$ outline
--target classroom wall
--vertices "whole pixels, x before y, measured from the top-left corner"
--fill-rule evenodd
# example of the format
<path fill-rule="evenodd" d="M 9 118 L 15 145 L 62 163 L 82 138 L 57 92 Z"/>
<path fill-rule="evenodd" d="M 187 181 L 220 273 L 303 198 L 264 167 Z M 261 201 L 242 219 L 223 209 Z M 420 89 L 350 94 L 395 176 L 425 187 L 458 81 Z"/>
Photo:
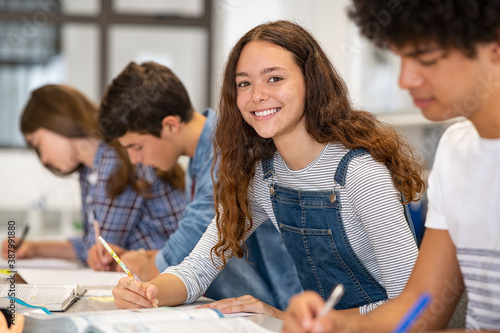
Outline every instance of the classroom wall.
<path fill-rule="evenodd" d="M 6 233 L 8 221 L 15 221 L 19 229 L 29 219 L 31 228 L 29 237 L 38 238 L 61 238 L 78 233 L 76 224 L 80 221 L 79 215 L 80 199 L 78 184 L 75 175 L 65 178 L 57 177 L 44 168 L 33 151 L 24 149 L 2 149 L 0 153 L 0 182 L 1 186 L 0 197 L 0 233 Z"/>
<path fill-rule="evenodd" d="M 169 59 L 162 58 L 182 79 L 193 96 L 195 108 L 201 109 L 205 88 L 211 92 L 214 109 L 217 104 L 222 69 L 229 50 L 239 37 L 256 25 L 270 20 L 291 19 L 307 27 L 317 38 L 331 58 L 338 71 L 344 78 L 350 90 L 353 101 L 358 105 L 369 110 L 378 108 L 368 96 L 372 93 L 361 74 L 365 54 L 371 51 L 369 44 L 353 38 L 357 30 L 347 18 L 344 10 L 349 0 L 251 0 L 214 0 L 214 49 L 212 69 L 214 77 L 211 87 L 200 86 L 204 81 L 199 75 L 203 58 L 198 63 L 169 63 Z M 56 177 L 42 167 L 33 151 L 22 149 L 0 149 L 0 224 L 15 218 L 20 224 L 33 214 L 33 207 L 38 204 L 43 206 L 45 224 L 55 223 L 49 234 L 61 233 L 68 234 L 74 231 L 70 224 L 78 220 L 79 200 L 79 189 L 75 176 L 64 179 Z M 428 122 L 408 103 L 407 94 L 397 88 L 397 65 L 383 77 L 393 85 L 394 89 L 378 93 L 387 95 L 386 101 L 398 101 L 400 109 L 409 113 L 387 115 L 385 119 L 396 124 L 402 131 L 407 133 L 412 141 L 427 161 L 432 162 L 433 152 L 440 134 L 448 124 L 433 125 Z M 101 95 L 98 90 L 96 57 L 81 57 L 81 41 L 97 38 L 97 32 L 92 27 L 75 24 L 68 28 L 63 35 L 65 52 L 68 56 L 64 64 L 71 72 L 66 81 L 78 87 L 97 103 Z M 153 53 L 141 54 L 140 47 L 124 48 L 123 34 L 128 31 L 111 31 L 114 51 L 110 54 L 117 59 L 108 76 L 114 77 L 131 58 L 139 56 L 143 61 L 148 56 L 161 58 L 161 48 L 169 45 L 155 45 Z M 129 31 L 137 42 L 155 44 L 155 37 L 169 32 L 152 32 L 145 28 L 141 28 L 134 32 Z M 200 54 L 200 46 L 188 44 L 178 48 L 178 52 L 188 52 L 190 48 Z M 89 49 L 93 45 L 83 45 Z"/>
<path fill-rule="evenodd" d="M 216 75 L 216 83 L 212 88 L 212 96 L 218 96 L 220 77 L 227 55 L 235 42 L 245 33 L 256 25 L 269 21 L 280 19 L 286 19 L 294 21 L 306 27 L 315 35 L 334 62 L 341 75 L 349 77 L 349 60 L 341 51 L 341 47 L 345 41 L 349 41 L 349 36 L 351 24 L 348 20 L 345 12 L 345 8 L 349 1 L 345 0 L 330 1 L 326 0 L 313 0 L 309 1 L 297 0 L 254 0 L 250 1 L 236 0 L 215 1 L 216 5 L 214 9 L 214 58 L 213 71 Z"/>

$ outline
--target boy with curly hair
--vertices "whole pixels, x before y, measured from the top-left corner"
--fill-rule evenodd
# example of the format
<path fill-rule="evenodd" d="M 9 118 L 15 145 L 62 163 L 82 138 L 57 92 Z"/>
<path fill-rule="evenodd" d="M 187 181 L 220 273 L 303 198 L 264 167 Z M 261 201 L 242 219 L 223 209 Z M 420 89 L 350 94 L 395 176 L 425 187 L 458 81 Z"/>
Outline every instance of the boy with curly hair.
<path fill-rule="evenodd" d="M 401 58 L 400 87 L 408 90 L 416 106 L 421 109 L 426 118 L 435 122 L 465 116 L 464 121 L 452 125 L 441 138 L 430 177 L 428 191 L 429 204 L 425 232 L 417 262 L 406 287 L 399 297 L 389 301 L 366 316 L 347 317 L 339 311 L 332 311 L 326 316 L 319 318 L 318 314 L 325 302 L 317 295 L 309 292 L 293 299 L 286 314 L 284 332 L 391 332 L 421 295 L 430 294 L 432 301 L 413 326 L 413 331 L 423 331 L 445 329 L 464 289 L 468 297 L 466 325 L 469 330 L 500 331 L 500 211 L 498 203 L 500 199 L 500 16 L 500 0 L 354 0 L 348 14 L 360 28 L 363 35 L 381 47 L 389 48 Z"/>

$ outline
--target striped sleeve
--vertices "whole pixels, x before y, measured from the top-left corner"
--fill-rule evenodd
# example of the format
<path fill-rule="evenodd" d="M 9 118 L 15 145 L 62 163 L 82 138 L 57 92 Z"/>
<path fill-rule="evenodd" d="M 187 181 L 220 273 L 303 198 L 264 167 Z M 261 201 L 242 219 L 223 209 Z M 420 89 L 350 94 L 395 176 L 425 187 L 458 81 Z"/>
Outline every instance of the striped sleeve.
<path fill-rule="evenodd" d="M 179 277 L 186 287 L 187 291 L 187 297 L 185 304 L 191 303 L 204 294 L 221 269 L 216 268 L 222 266 L 222 260 L 214 254 L 212 259 L 210 256 L 211 250 L 216 244 L 218 240 L 217 226 L 215 218 L 214 218 L 201 238 L 189 256 L 184 259 L 179 265 L 169 267 L 162 273 L 169 273 Z M 265 221 L 267 217 L 263 219 L 254 217 L 254 222 L 251 230 L 245 236 L 245 240 Z"/>
<path fill-rule="evenodd" d="M 418 250 L 412 234 L 404 215 L 404 209 L 399 200 L 398 192 L 394 187 L 390 173 L 386 166 L 373 160 L 370 156 L 363 156 L 353 161 L 347 174 L 346 186 L 348 201 L 352 203 L 352 211 L 357 217 L 366 233 L 368 242 L 362 243 L 363 238 L 355 236 L 354 225 L 347 225 L 346 230 L 351 243 L 358 253 L 366 253 L 372 250 L 376 261 L 366 262 L 367 268 L 371 271 L 378 271 L 381 284 L 385 287 L 389 299 L 397 297 L 404 288 L 412 270 L 418 254 Z M 383 302 L 371 303 L 360 308 L 360 313 L 367 313 Z"/>
<path fill-rule="evenodd" d="M 203 235 L 198 243 L 188 257 L 187 257 L 178 265 L 169 267 L 162 273 L 169 273 L 175 275 L 182 280 L 187 290 L 187 295 L 186 304 L 194 302 L 198 298 L 203 295 L 219 272 L 218 266 L 222 265 L 222 261 L 218 256 L 213 255 L 213 263 L 210 257 L 211 249 L 216 245 L 218 238 L 215 217 Z"/>

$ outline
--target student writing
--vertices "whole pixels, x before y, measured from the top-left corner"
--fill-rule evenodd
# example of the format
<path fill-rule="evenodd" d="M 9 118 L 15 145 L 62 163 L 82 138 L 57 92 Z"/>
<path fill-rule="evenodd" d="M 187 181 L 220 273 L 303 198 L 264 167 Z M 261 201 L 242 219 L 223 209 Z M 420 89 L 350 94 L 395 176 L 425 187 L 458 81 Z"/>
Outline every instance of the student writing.
<path fill-rule="evenodd" d="M 21 116 L 21 129 L 29 145 L 36 150 L 42 163 L 57 175 L 66 175 L 78 171 L 82 200 L 83 235 L 64 241 L 25 241 L 16 251 L 16 258 L 47 257 L 78 259 L 85 263 L 90 258 L 95 257 L 95 241 L 93 223 L 95 219 L 99 222 L 101 235 L 115 244 L 128 249 L 151 249 L 160 248 L 166 239 L 176 230 L 179 219 L 182 217 L 185 205 L 182 188 L 183 184 L 183 173 L 179 166 L 174 170 L 164 175 L 165 179 L 159 178 L 151 167 L 132 166 L 126 158 L 126 152 L 118 145 L 114 147 L 103 142 L 97 123 L 97 107 L 80 92 L 73 88 L 65 85 L 47 85 L 34 90 Z M 6 242 L 4 242 L 3 255 L 6 255 Z"/>
<path fill-rule="evenodd" d="M 190 255 L 180 265 L 170 268 L 146 285 L 124 279 L 114 288 L 115 304 L 121 308 L 150 306 L 150 298 L 157 297 L 161 305 L 191 302 L 201 295 L 218 273 L 217 267 L 225 264 L 230 257 L 243 255 L 242 241 L 269 218 L 281 233 L 285 244 L 294 260 L 303 288 L 315 290 L 326 298 L 334 285 L 341 283 L 346 287 L 345 294 L 336 308 L 355 313 L 365 313 L 401 292 L 413 267 L 418 250 L 400 200 L 400 191 L 409 200 L 416 199 L 423 186 L 418 161 L 412 157 L 412 150 L 394 130 L 377 122 L 370 113 L 352 110 L 345 86 L 316 40 L 305 29 L 289 21 L 277 21 L 255 27 L 241 38 L 232 49 L 225 68 L 219 109 L 220 115 L 215 134 L 216 155 L 219 165 L 215 194 L 216 217 Z"/>

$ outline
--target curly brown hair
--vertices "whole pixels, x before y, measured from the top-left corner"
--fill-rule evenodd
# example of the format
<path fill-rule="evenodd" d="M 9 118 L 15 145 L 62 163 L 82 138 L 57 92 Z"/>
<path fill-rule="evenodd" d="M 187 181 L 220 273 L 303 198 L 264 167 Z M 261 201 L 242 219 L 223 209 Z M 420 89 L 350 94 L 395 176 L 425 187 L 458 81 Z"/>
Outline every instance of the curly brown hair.
<path fill-rule="evenodd" d="M 460 50 L 467 56 L 473 58 L 476 53 L 476 44 L 481 43 L 488 43 L 498 40 L 500 29 L 500 1 L 484 0 L 421 0 L 417 1 L 407 0 L 394 1 L 380 0 L 353 0 L 352 4 L 348 9 L 348 15 L 358 26 L 362 34 L 380 47 L 387 47 L 392 45 L 401 48 L 409 44 L 417 46 L 419 43 L 433 41 L 445 49 L 454 48 Z"/>
<path fill-rule="evenodd" d="M 408 202 L 418 199 L 425 186 L 421 176 L 424 168 L 419 159 L 414 155 L 413 150 L 393 128 L 378 121 L 374 115 L 368 112 L 354 110 L 351 105 L 345 84 L 314 37 L 302 27 L 290 21 L 276 21 L 257 26 L 244 35 L 233 48 L 227 60 L 222 84 L 219 108 L 220 115 L 214 139 L 215 161 L 219 167 L 216 174 L 218 179 L 215 185 L 215 206 L 219 240 L 211 251 L 221 258 L 225 266 L 224 254 L 235 255 L 241 258 L 245 252 L 241 241 L 252 226 L 247 190 L 253 178 L 257 161 L 268 159 L 276 150 L 273 140 L 259 137 L 255 130 L 244 121 L 236 103 L 237 92 L 235 78 L 237 62 L 244 46 L 253 41 L 268 41 L 292 53 L 297 64 L 301 69 L 306 82 L 305 119 L 305 126 L 308 133 L 320 143 L 339 142 L 349 149 L 366 148 L 375 160 L 386 165 L 390 171 L 395 187 L 403 194 Z M 234 144 L 237 137 L 238 144 Z"/>

